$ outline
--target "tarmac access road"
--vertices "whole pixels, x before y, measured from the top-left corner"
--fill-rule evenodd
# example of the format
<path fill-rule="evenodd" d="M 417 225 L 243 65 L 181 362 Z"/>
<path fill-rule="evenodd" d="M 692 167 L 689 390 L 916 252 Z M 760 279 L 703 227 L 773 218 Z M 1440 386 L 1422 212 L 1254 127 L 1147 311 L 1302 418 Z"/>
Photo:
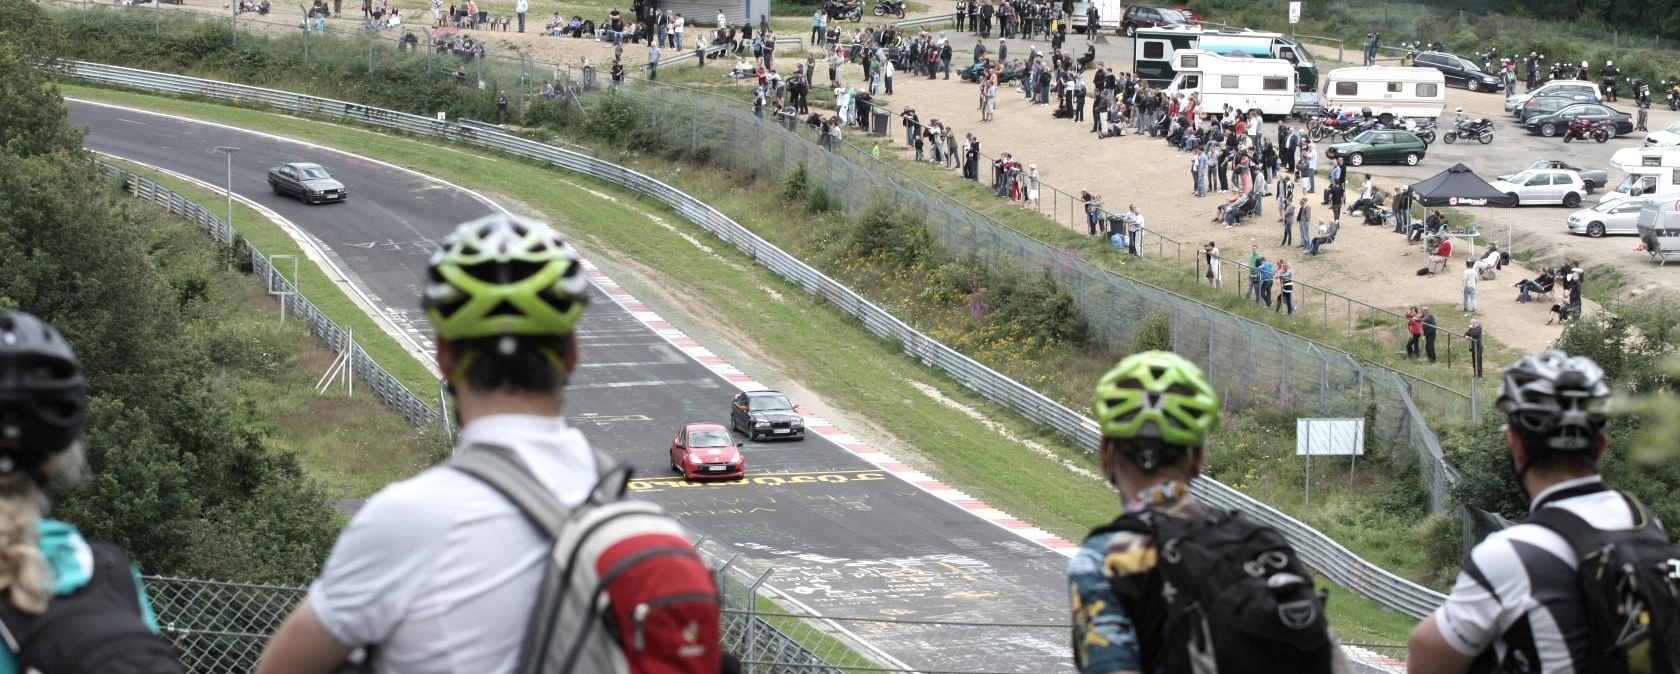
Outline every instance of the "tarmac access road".
<path fill-rule="evenodd" d="M 632 485 L 637 495 L 661 504 L 696 531 L 734 547 L 754 566 L 775 568 L 769 584 L 824 615 L 931 620 L 1066 623 L 1068 607 L 1063 577 L 1066 558 L 920 490 L 817 435 L 795 442 L 749 442 L 747 480 L 700 486 L 687 484 L 670 472 L 666 451 L 679 424 L 686 420 L 726 421 L 733 383 L 685 355 L 619 305 L 592 288 L 593 303 L 581 325 L 581 365 L 567 392 L 566 414 L 597 446 L 632 464 L 641 478 Z M 226 158 L 212 149 L 223 145 L 243 148 L 233 156 L 234 191 L 285 217 L 311 236 L 389 318 L 417 334 L 426 325 L 416 303 L 424 266 L 437 240 L 456 224 L 495 210 L 483 197 L 384 164 L 275 137 L 173 117 L 70 101 L 71 122 L 89 128 L 85 144 L 91 149 L 181 173 L 217 186 L 226 182 Z M 850 621 L 845 627 L 913 668 L 931 670 L 1051 672 L 1071 670 L 1066 630 L 971 629 Z M 311 206 L 271 194 L 265 182 L 266 168 L 289 161 L 319 162 L 350 188 L 346 203 Z"/>

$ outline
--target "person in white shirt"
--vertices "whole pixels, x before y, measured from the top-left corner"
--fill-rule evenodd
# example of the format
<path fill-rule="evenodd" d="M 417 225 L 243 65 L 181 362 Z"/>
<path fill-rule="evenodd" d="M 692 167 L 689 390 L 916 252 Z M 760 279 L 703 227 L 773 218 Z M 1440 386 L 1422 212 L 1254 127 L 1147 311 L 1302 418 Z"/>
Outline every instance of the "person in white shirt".
<path fill-rule="evenodd" d="M 1462 302 L 1462 309 L 1468 314 L 1477 311 L 1477 280 L 1480 274 L 1475 260 L 1466 260 L 1462 286 L 1463 297 Z"/>
<path fill-rule="evenodd" d="M 307 595 L 270 641 L 256 669 L 259 674 L 325 674 L 338 668 L 355 649 L 366 647 L 379 674 L 509 674 L 514 668 L 552 546 L 513 504 L 485 483 L 451 467 L 439 466 L 379 491 L 353 516 Z M 597 478 L 597 459 L 582 434 L 562 417 L 562 390 L 579 357 L 573 332 L 587 305 L 587 281 L 575 251 L 544 223 L 499 213 L 460 225 L 432 257 L 422 303 L 436 330 L 437 358 L 462 426 L 457 452 L 489 451 L 487 444 L 512 454 L 567 507 L 583 502 Z"/>
<path fill-rule="evenodd" d="M 683 50 L 683 37 L 685 21 L 681 13 L 676 13 L 672 21 L 671 27 L 674 43 L 674 48 L 678 51 Z"/>
<path fill-rule="evenodd" d="M 718 28 L 727 28 L 727 18 L 725 12 L 720 9 L 717 15 L 717 19 L 716 20 Z"/>
<path fill-rule="evenodd" d="M 526 25 L 526 17 L 528 10 L 528 0 L 517 0 L 516 5 L 516 9 L 518 28 L 518 33 L 524 33 Z"/>

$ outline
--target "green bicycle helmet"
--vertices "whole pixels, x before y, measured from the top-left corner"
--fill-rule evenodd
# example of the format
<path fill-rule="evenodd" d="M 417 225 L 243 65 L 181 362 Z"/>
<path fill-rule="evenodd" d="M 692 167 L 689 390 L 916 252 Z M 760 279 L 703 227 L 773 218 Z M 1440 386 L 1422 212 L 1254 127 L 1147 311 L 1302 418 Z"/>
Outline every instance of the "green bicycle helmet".
<path fill-rule="evenodd" d="M 431 259 L 421 305 L 443 339 L 454 341 L 506 336 L 563 336 L 572 334 L 587 305 L 586 282 L 576 251 L 545 223 L 517 216 L 499 213 L 464 223 L 444 240 Z"/>
<path fill-rule="evenodd" d="M 1220 399 L 1197 366 L 1174 353 L 1162 351 L 1147 351 L 1131 355 L 1122 360 L 1099 381 L 1093 400 L 1093 412 L 1104 437 L 1123 440 L 1137 438 L 1154 439 L 1174 448 L 1188 448 L 1202 445 L 1206 437 L 1219 423 Z M 1156 452 L 1146 452 L 1144 456 L 1133 457 L 1145 470 L 1151 470 L 1177 457 L 1158 456 Z"/>

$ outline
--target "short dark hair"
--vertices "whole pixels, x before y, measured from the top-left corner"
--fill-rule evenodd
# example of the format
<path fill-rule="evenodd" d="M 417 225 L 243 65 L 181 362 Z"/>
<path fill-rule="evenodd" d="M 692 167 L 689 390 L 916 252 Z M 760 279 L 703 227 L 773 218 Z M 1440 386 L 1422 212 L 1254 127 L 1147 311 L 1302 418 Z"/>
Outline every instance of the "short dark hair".
<path fill-rule="evenodd" d="M 501 336 L 452 342 L 448 343 L 448 350 L 458 367 L 452 381 L 481 392 L 499 392 L 543 394 L 558 394 L 566 382 L 565 360 L 571 352 L 573 336 Z"/>

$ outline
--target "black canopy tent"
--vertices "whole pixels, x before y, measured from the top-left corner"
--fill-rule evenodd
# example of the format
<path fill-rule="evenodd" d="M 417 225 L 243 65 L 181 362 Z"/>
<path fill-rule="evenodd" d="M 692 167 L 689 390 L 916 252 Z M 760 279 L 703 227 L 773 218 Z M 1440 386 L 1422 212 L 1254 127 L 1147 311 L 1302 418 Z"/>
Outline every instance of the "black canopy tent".
<path fill-rule="evenodd" d="M 1494 206 L 1503 207 L 1515 206 L 1516 200 L 1498 190 L 1463 164 L 1458 163 L 1436 175 L 1411 185 L 1414 201 L 1426 207 Z M 1511 242 L 1511 225 L 1509 215 L 1507 221 L 1507 250 Z"/>

